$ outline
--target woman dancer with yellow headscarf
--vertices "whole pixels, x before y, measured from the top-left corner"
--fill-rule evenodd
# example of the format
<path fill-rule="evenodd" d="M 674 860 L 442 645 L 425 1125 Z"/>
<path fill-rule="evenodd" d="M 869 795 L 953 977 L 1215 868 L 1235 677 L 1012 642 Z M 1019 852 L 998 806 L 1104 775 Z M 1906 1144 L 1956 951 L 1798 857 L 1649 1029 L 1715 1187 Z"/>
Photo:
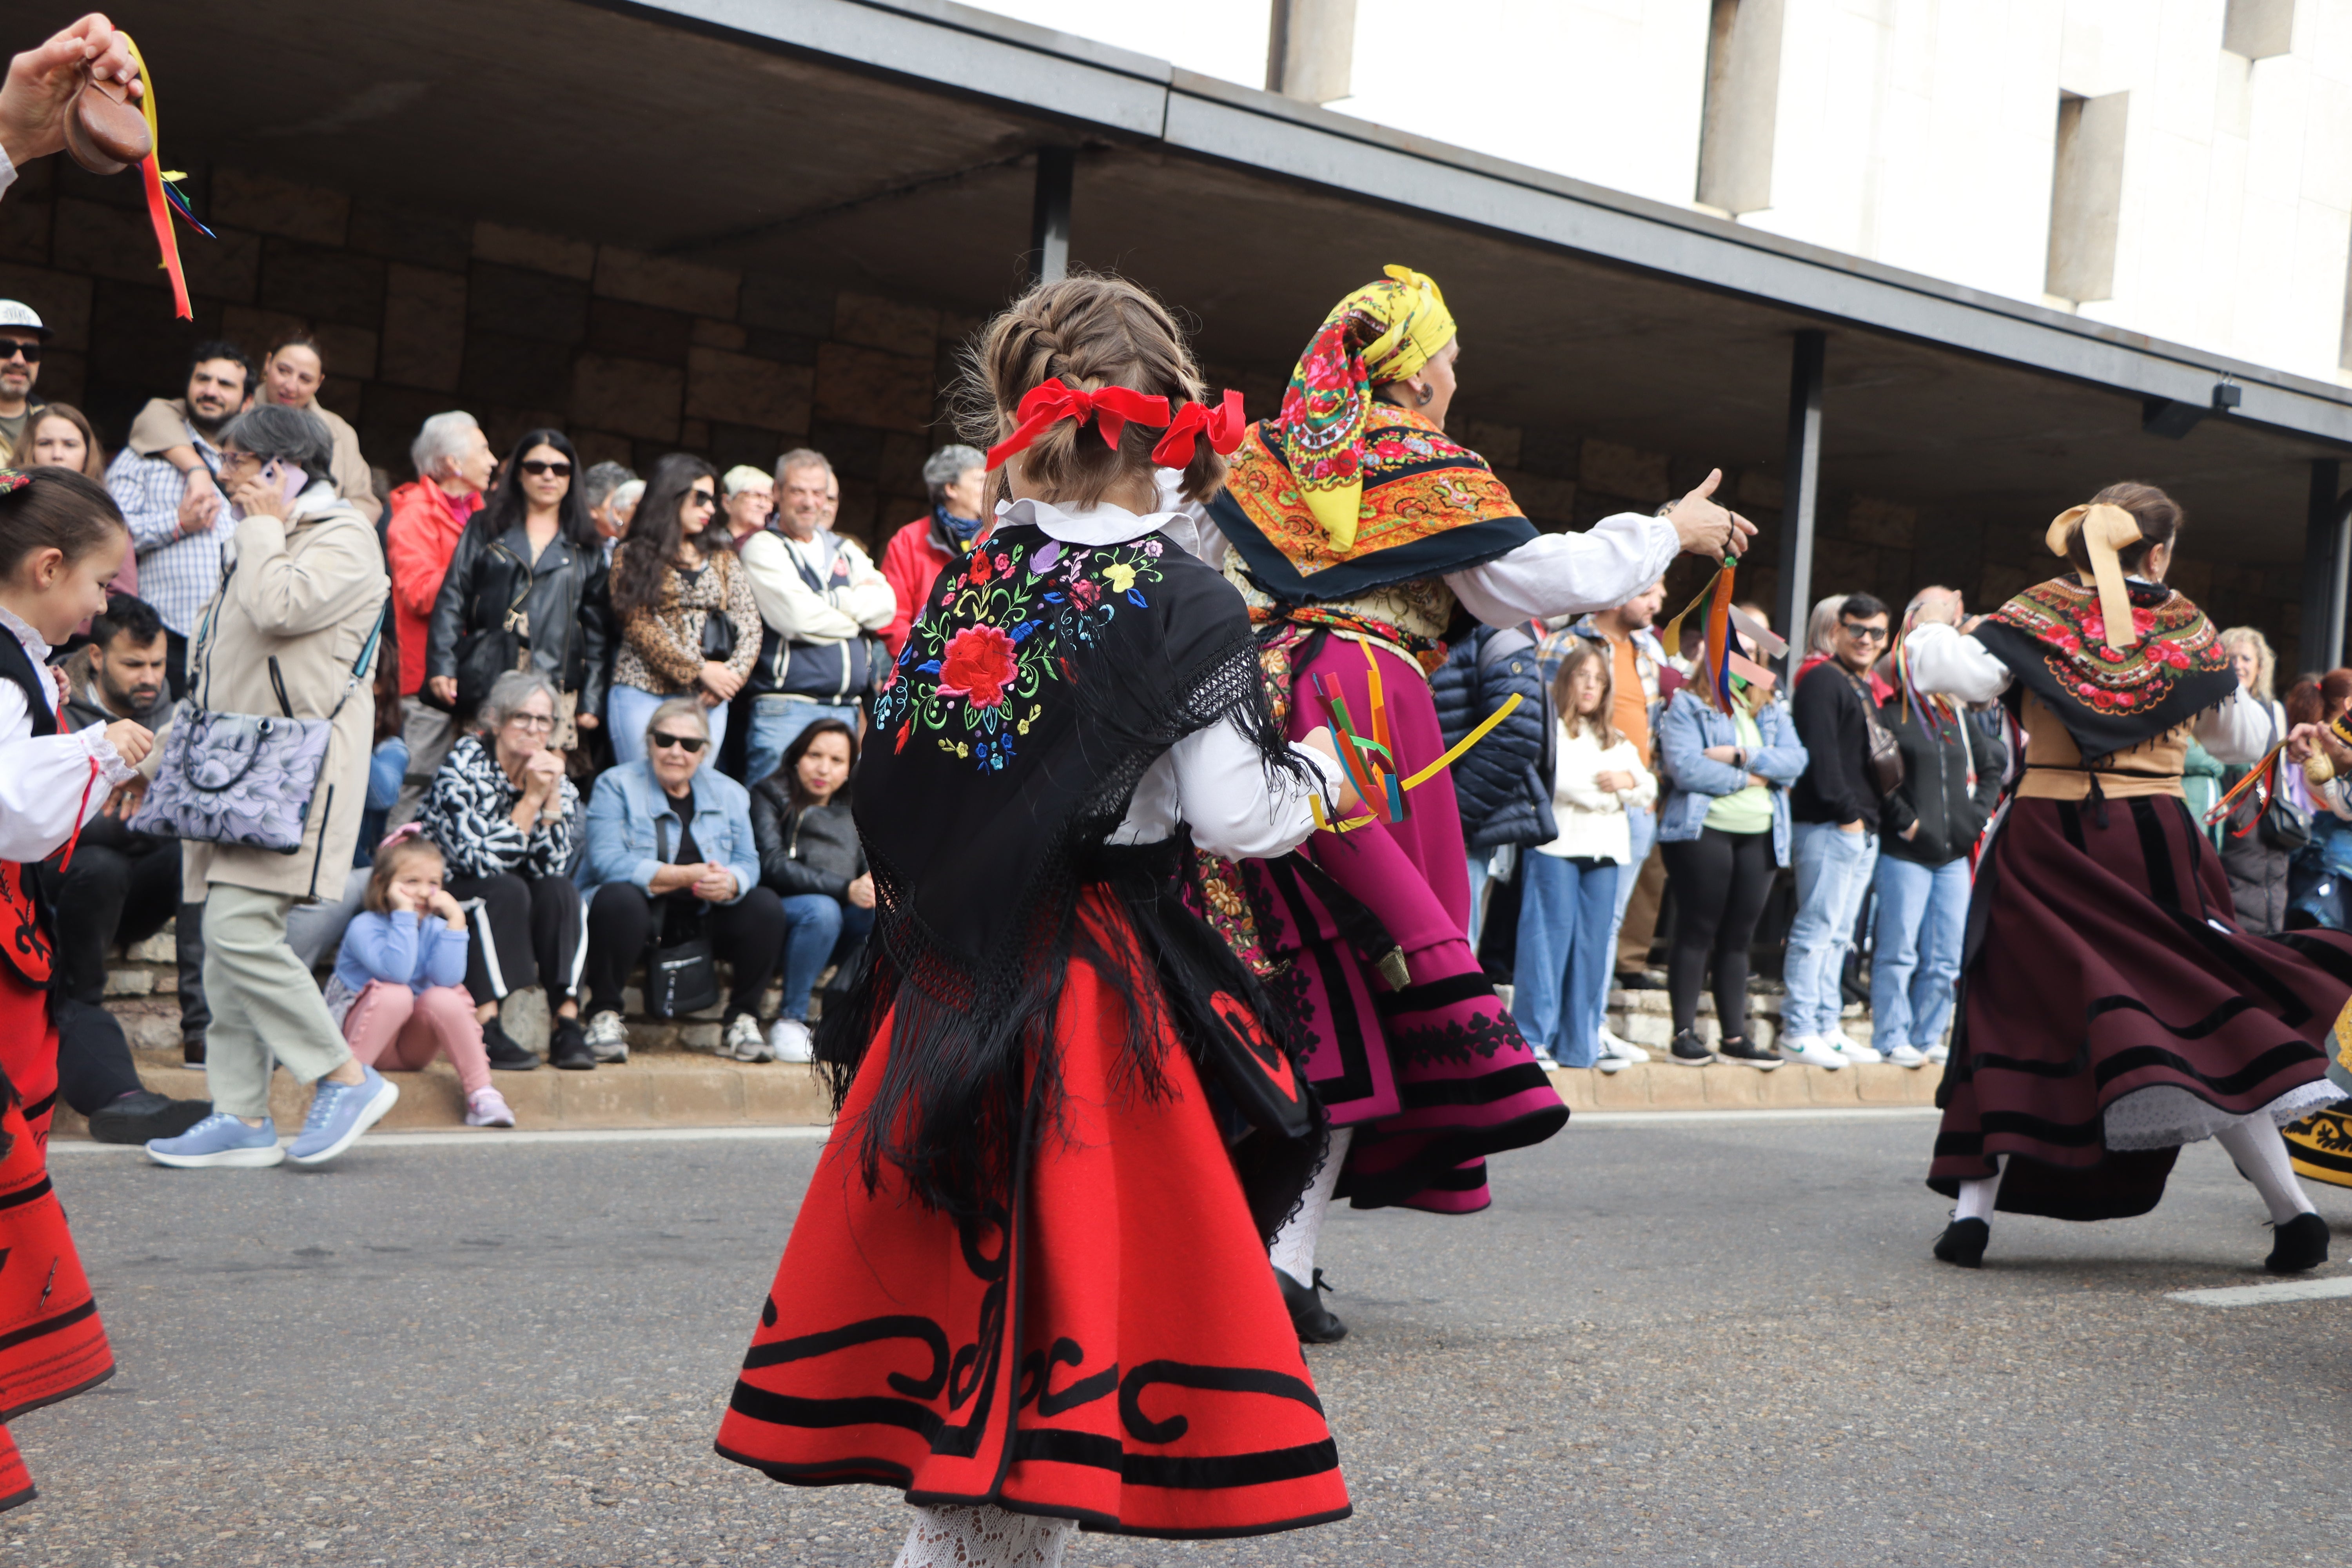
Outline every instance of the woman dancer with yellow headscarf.
<path fill-rule="evenodd" d="M 1432 279 L 1394 265 L 1334 307 L 1298 362 L 1279 414 L 1249 428 L 1210 515 L 1203 550 L 1242 590 L 1261 629 L 1262 658 L 1294 738 L 1331 721 L 1343 703 L 1360 735 L 1370 732 L 1377 681 L 1395 773 L 1410 778 L 1444 752 L 1426 676 L 1444 659 L 1444 640 L 1479 622 L 1497 627 L 1613 606 L 1639 593 L 1685 550 L 1716 558 L 1754 529 L 1708 500 L 1718 475 L 1659 515 L 1617 514 L 1580 534 L 1539 535 L 1483 458 L 1445 435 L 1460 346 L 1454 320 Z M 1303 1340 L 1335 1341 L 1346 1330 L 1317 1300 L 1313 1253 L 1324 1210 L 1336 1192 L 1360 1207 L 1397 1205 L 1462 1214 L 1487 1206 L 1485 1156 L 1549 1138 L 1568 1114 L 1483 974 L 1466 939 L 1471 907 L 1462 827 L 1450 779 L 1442 772 L 1407 797 L 1403 819 L 1317 836 L 1306 849 L 1275 862 L 1250 862 L 1239 883 L 1209 889 L 1230 937 L 1280 991 L 1311 1042 L 1307 1065 L 1336 1128 L 1318 1184 L 1274 1245 L 1274 1262 Z"/>
<path fill-rule="evenodd" d="M 2135 1215 L 2155 1207 L 2181 1144 L 2214 1136 L 2263 1195 L 2275 1230 L 2269 1269 L 2300 1273 L 2326 1260 L 2329 1233 L 2295 1179 L 2278 1128 L 2343 1097 L 2326 1079 L 2330 1037 L 2352 989 L 2352 935 L 2312 931 L 2267 939 L 2242 931 L 2219 857 L 2183 800 L 2182 768 L 2191 736 L 2222 762 L 2255 763 L 2273 741 L 2268 717 L 2241 689 L 2213 626 L 2186 596 L 2165 586 L 2182 512 L 2160 489 L 2116 484 L 2052 522 L 2048 542 L 2074 570 L 2024 592 L 1970 628 L 1922 625 L 1905 638 L 1906 663 L 1919 689 L 1977 701 L 2000 697 L 2026 734 L 2022 772 L 1978 863 L 1952 1049 L 1938 1099 L 1945 1109 L 1927 1184 L 1958 1204 L 1934 1255 L 1958 1267 L 1979 1267 L 1995 1208 L 2079 1221 Z M 2299 760 L 2315 728 L 2293 729 L 2287 745 Z"/>

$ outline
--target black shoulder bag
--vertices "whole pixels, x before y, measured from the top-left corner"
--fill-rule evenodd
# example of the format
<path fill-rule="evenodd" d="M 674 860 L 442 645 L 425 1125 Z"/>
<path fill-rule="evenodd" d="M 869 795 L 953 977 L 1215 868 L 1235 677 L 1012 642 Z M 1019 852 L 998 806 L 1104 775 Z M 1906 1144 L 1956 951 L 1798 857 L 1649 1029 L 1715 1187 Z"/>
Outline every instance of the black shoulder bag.
<path fill-rule="evenodd" d="M 659 922 L 646 962 L 646 1008 L 650 1016 L 669 1020 L 715 1005 L 721 1000 L 714 953 L 703 919 L 694 921 L 695 934 L 683 942 L 667 942 L 670 905 L 666 898 L 656 900 Z M 666 821 L 656 821 L 658 859 L 667 865 L 670 852 Z"/>

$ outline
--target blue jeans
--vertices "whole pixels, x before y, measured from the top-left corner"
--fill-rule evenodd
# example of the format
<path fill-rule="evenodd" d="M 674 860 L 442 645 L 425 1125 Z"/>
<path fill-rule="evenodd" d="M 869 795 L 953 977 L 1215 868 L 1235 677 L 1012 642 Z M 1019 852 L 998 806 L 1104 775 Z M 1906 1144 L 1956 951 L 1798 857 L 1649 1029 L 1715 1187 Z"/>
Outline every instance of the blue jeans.
<path fill-rule="evenodd" d="M 830 705 L 769 693 L 755 699 L 747 744 L 745 784 L 750 786 L 763 781 L 776 771 L 791 744 L 803 730 L 820 720 L 834 719 L 848 725 L 854 734 L 857 730 L 858 709 L 855 704 Z"/>
<path fill-rule="evenodd" d="M 1629 806 L 1625 809 L 1631 838 L 1630 858 L 1619 877 L 1614 912 L 1609 934 L 1609 948 L 1612 953 L 1616 951 L 1630 902 L 1643 868 L 1656 846 L 1657 818 L 1654 808 Z"/>
<path fill-rule="evenodd" d="M 1512 1010 L 1529 1045 L 1568 1067 L 1588 1068 L 1595 1065 L 1614 950 L 1608 939 L 1623 867 L 1577 860 L 1531 851 L 1523 856 L 1518 872 L 1522 879 Z"/>
<path fill-rule="evenodd" d="M 1793 832 L 1797 911 L 1789 934 L 1784 971 L 1783 1031 L 1790 1037 L 1835 1035 L 1843 1004 L 1841 975 L 1877 857 L 1877 835 L 1867 831 L 1849 833 L 1832 823 L 1798 823 Z"/>
<path fill-rule="evenodd" d="M 828 963 L 837 962 L 866 937 L 872 925 L 873 912 L 822 893 L 786 896 L 781 900 L 787 927 L 782 963 L 782 997 L 779 1017 L 806 1020 L 813 986 Z"/>
<path fill-rule="evenodd" d="M 1890 856 L 1879 858 L 1874 879 L 1879 900 L 1874 921 L 1871 987 L 1874 1047 L 1884 1052 L 1906 1043 L 1923 1051 L 1939 1042 L 1949 1019 L 1961 961 L 1970 895 L 1970 870 L 1965 855 L 1935 868 Z"/>
<path fill-rule="evenodd" d="M 614 684 L 607 691 L 605 722 L 618 764 L 643 761 L 646 749 L 645 735 L 654 712 L 672 697 L 655 694 L 631 686 Z M 706 753 L 714 756 L 725 737 L 729 710 L 725 704 L 701 710 L 709 729 L 710 742 Z"/>

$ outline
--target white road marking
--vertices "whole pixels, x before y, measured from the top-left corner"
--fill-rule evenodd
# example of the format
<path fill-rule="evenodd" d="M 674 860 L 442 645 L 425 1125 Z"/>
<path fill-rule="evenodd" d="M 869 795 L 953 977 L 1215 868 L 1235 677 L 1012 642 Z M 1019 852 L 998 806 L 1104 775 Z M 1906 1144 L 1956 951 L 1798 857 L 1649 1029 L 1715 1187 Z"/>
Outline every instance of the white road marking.
<path fill-rule="evenodd" d="M 2309 1279 L 2252 1286 L 2203 1289 L 2168 1293 L 2168 1300 L 2211 1308 L 2228 1308 L 2352 1297 L 2352 1275 L 2319 1279 Z"/>
<path fill-rule="evenodd" d="M 1899 1107 L 1832 1107 L 1782 1109 L 1729 1109 L 1697 1110 L 1606 1111 L 1579 1110 L 1572 1112 L 1570 1128 L 1587 1125 L 1631 1126 L 1691 1122 L 1758 1123 L 1816 1121 L 1842 1121 L 1936 1119 L 1942 1113 L 1933 1106 Z"/>
<path fill-rule="evenodd" d="M 549 1145 L 723 1141 L 821 1141 L 831 1132 L 828 1125 L 795 1125 L 712 1128 L 582 1129 L 531 1131 L 491 1129 L 436 1131 L 389 1131 L 371 1134 L 354 1148 L 536 1148 Z M 101 1143 L 86 1140 L 54 1140 L 47 1146 L 51 1155 L 91 1153 L 143 1154 L 142 1146 Z"/>

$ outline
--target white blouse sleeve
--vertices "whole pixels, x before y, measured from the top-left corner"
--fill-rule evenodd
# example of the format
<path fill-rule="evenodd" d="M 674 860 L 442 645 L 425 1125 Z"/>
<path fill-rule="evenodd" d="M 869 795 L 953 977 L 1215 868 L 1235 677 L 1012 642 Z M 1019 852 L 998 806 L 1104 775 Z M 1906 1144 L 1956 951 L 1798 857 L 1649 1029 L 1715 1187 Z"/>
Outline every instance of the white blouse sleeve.
<path fill-rule="evenodd" d="M 2198 742 L 2217 760 L 2227 764 L 2248 764 L 2261 759 L 2286 732 L 2284 725 L 2273 725 L 2273 716 L 2241 686 L 2218 706 L 2198 716 L 2193 732 Z"/>
<path fill-rule="evenodd" d="M 1234 723 L 1219 721 L 1179 742 L 1154 763 L 1139 784 L 1127 816 L 1108 840 L 1114 845 L 1153 843 L 1171 837 L 1179 821 L 1189 825 L 1196 846 L 1230 859 L 1273 858 L 1296 847 L 1317 830 L 1311 801 L 1317 787 L 1286 774 L 1269 779 L 1262 754 Z M 1339 765 L 1311 749 L 1293 743 L 1292 752 L 1308 760 L 1328 797 L 1340 783 Z"/>
<path fill-rule="evenodd" d="M 1544 534 L 1486 564 L 1447 574 L 1444 579 L 1470 615 L 1490 626 L 1508 627 L 1532 618 L 1583 614 L 1618 606 L 1664 574 L 1682 548 L 1674 525 L 1663 518 L 1633 513 L 1610 515 L 1583 533 Z"/>
<path fill-rule="evenodd" d="M 1980 642 L 1946 623 L 1928 623 L 1916 626 L 1904 640 L 1911 675 L 1921 691 L 1957 697 L 1968 702 L 1988 701 L 2000 695 L 2010 685 L 2012 673 Z"/>
<path fill-rule="evenodd" d="M 105 738 L 103 726 L 94 724 L 80 731 L 37 738 L 28 735 L 29 717 L 23 691 L 13 683 L 0 682 L 0 734 L 16 737 L 0 743 L 0 860 L 28 864 L 43 860 L 61 848 L 80 825 L 100 814 L 115 785 L 135 776 Z"/>

